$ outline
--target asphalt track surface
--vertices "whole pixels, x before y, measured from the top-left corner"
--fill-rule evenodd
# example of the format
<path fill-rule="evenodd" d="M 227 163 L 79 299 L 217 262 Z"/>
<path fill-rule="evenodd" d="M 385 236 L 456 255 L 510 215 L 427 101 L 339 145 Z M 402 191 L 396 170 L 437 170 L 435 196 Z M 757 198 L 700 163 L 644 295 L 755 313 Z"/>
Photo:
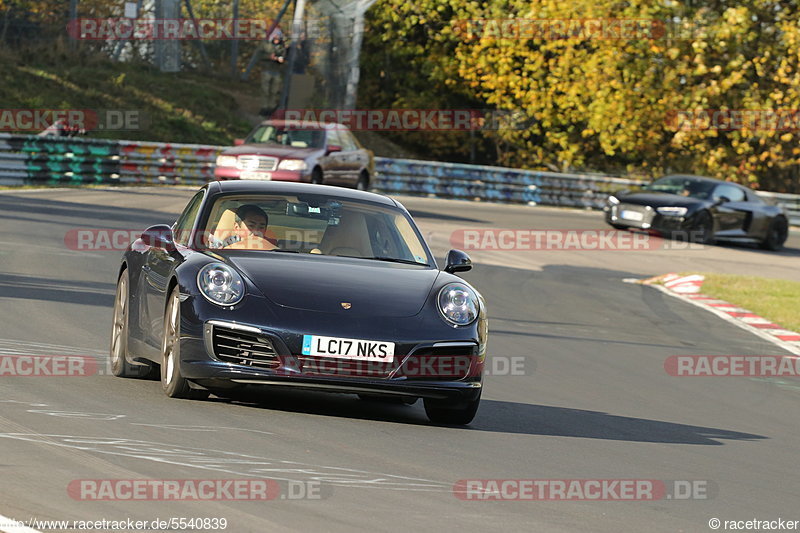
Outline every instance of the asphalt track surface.
<path fill-rule="evenodd" d="M 774 255 L 746 247 L 709 247 L 701 250 L 593 251 L 475 251 L 476 268 L 463 275 L 487 297 L 490 316 L 490 354 L 523 360 L 523 375 L 489 375 L 477 419 L 468 427 L 435 426 L 427 421 L 420 401 L 411 407 L 367 403 L 347 395 L 265 391 L 232 401 L 213 398 L 203 402 L 167 399 L 156 381 L 127 380 L 111 377 L 0 377 L 0 515 L 17 519 L 108 520 L 184 517 L 225 517 L 230 532 L 358 530 L 709 531 L 708 520 L 799 519 L 796 459 L 800 432 L 800 387 L 790 379 L 670 377 L 663 368 L 666 357 L 681 354 L 783 355 L 784 351 L 712 315 L 651 288 L 622 283 L 621 279 L 689 269 L 748 273 L 797 279 L 800 238 L 793 233 L 786 251 Z M 0 354 L 70 354 L 96 356 L 105 369 L 119 251 L 73 251 L 64 244 L 64 233 L 75 228 L 142 229 L 152 224 L 172 221 L 191 195 L 190 189 L 151 189 L 22 191 L 0 195 Z M 67 486 L 79 479 L 268 479 L 320 482 L 322 498 L 257 502 L 80 501 L 69 497 Z M 459 479 L 521 479 L 639 479 L 708 481 L 708 499 L 641 501 L 461 501 L 451 489 Z M 604 229 L 598 213 L 410 198 L 402 198 L 434 245 L 438 258 L 444 257 L 452 231 L 467 228 Z"/>

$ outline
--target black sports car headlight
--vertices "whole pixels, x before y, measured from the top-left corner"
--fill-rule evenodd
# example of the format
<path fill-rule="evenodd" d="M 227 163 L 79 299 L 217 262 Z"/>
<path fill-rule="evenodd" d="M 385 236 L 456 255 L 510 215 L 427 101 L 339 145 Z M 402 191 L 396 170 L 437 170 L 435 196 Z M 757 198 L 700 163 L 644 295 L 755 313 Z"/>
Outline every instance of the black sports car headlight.
<path fill-rule="evenodd" d="M 244 283 L 242 278 L 234 269 L 223 263 L 212 263 L 203 267 L 198 274 L 197 279 L 197 284 L 200 291 L 204 297 L 213 303 L 224 306 L 234 305 L 240 302 L 244 295 Z"/>
<path fill-rule="evenodd" d="M 438 296 L 438 308 L 443 318 L 449 323 L 456 326 L 462 326 L 470 324 L 475 321 L 478 316 L 480 308 L 478 297 L 474 291 L 464 284 L 458 283 L 450 283 L 441 289 Z"/>

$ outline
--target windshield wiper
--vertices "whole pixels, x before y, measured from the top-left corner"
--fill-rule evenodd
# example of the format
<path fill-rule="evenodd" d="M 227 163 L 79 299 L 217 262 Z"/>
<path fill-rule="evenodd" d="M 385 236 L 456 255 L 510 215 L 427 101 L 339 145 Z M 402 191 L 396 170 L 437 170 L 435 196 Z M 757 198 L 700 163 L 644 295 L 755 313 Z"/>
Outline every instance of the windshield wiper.
<path fill-rule="evenodd" d="M 411 260 L 389 257 L 377 256 L 375 257 L 364 258 L 366 259 L 379 260 L 379 261 L 392 262 L 396 263 L 417 265 L 426 266 L 430 266 L 429 264 Z"/>
<path fill-rule="evenodd" d="M 301 253 L 297 250 L 293 250 L 287 249 L 274 248 L 276 249 L 266 250 L 269 251 L 273 252 L 290 253 Z"/>

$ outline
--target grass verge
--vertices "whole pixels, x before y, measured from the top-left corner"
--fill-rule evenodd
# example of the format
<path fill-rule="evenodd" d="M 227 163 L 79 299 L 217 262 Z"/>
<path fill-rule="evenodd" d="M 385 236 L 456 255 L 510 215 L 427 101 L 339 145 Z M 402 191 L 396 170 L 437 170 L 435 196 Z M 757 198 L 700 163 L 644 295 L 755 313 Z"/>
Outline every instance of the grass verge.
<path fill-rule="evenodd" d="M 800 282 L 751 276 L 694 272 L 691 274 L 700 274 L 706 277 L 700 292 L 706 295 L 721 299 L 749 310 L 787 329 L 794 331 L 800 331 Z"/>

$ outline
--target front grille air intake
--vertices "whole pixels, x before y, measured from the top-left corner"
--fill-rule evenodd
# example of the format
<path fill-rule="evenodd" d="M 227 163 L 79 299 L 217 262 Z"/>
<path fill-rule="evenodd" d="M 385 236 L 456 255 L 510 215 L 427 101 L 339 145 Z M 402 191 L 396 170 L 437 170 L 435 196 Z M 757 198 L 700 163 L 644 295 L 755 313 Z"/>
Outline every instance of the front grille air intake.
<path fill-rule="evenodd" d="M 265 336 L 217 325 L 213 325 L 212 344 L 215 357 L 221 361 L 236 364 L 272 368 L 278 367 L 280 362 L 272 342 Z"/>

